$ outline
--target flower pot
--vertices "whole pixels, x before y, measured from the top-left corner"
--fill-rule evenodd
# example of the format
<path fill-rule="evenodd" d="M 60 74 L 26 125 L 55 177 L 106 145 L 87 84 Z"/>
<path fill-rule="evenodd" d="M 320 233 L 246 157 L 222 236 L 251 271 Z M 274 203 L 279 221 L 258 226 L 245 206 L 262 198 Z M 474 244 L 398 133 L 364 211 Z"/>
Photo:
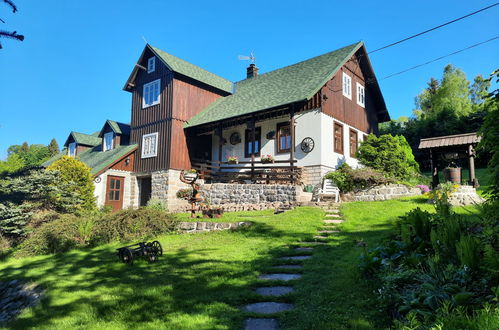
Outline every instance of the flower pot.
<path fill-rule="evenodd" d="M 274 163 L 274 160 L 264 159 L 263 159 L 260 161 L 264 164 Z"/>
<path fill-rule="evenodd" d="M 230 160 L 229 159 L 228 164 L 238 164 L 238 160 Z"/>
<path fill-rule="evenodd" d="M 461 182 L 461 168 L 452 168 L 448 167 L 443 169 L 443 174 L 446 181 L 449 181 L 453 183 L 460 184 Z"/>

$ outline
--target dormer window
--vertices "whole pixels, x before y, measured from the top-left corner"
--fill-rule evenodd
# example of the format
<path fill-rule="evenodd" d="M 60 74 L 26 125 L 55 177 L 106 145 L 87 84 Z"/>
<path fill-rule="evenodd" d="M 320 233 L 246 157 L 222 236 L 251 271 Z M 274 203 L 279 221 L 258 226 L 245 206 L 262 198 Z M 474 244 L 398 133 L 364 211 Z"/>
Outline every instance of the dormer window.
<path fill-rule="evenodd" d="M 351 99 L 352 99 L 351 86 L 351 77 L 345 73 L 343 71 L 343 95 L 348 98 Z"/>
<path fill-rule="evenodd" d="M 68 156 L 73 157 L 77 156 L 76 155 L 76 143 L 74 142 L 70 143 L 69 142 L 68 149 Z"/>
<path fill-rule="evenodd" d="M 113 140 L 114 136 L 113 132 L 109 132 L 104 134 L 103 143 L 103 151 L 113 150 Z"/>
<path fill-rule="evenodd" d="M 148 63 L 147 70 L 148 73 L 151 73 L 155 71 L 155 57 L 152 57 L 148 59 Z"/>
<path fill-rule="evenodd" d="M 143 108 L 144 108 L 155 105 L 160 103 L 160 98 L 159 100 L 160 92 L 160 85 L 161 79 L 156 80 L 146 84 L 144 84 L 143 89 Z"/>

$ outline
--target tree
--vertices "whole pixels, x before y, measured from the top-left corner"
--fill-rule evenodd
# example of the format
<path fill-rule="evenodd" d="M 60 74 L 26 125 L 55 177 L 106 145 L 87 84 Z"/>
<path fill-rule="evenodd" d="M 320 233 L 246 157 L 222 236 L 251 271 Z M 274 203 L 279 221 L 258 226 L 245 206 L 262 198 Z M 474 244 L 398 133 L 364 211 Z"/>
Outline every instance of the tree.
<path fill-rule="evenodd" d="M 39 166 L 48 159 L 51 155 L 48 147 L 40 144 L 35 144 L 29 145 L 26 141 L 21 145 L 14 145 L 10 146 L 7 150 L 8 156 L 9 158 L 14 155 L 18 155 L 22 160 L 24 162 L 24 166 L 29 167 L 34 167 Z"/>
<path fill-rule="evenodd" d="M 58 144 L 55 138 L 53 138 L 50 142 L 48 146 L 49 155 L 52 156 L 57 155 L 60 151 Z"/>
<path fill-rule="evenodd" d="M 5 38 L 12 39 L 20 41 L 24 41 L 24 36 L 22 35 L 17 34 L 17 31 L 13 31 L 11 32 L 3 30 L 0 30 L 0 38 Z M 2 1 L 6 4 L 12 9 L 13 13 L 16 13 L 18 10 L 15 4 L 10 0 L 4 0 Z M 1 19 L 0 18 L 0 22 L 5 23 L 5 21 Z M 0 45 L 0 49 L 2 49 L 3 48 L 1 42 Z"/>
<path fill-rule="evenodd" d="M 371 133 L 366 140 L 362 142 L 357 154 L 359 160 L 363 165 L 368 166 L 374 169 L 382 172 L 391 177 L 406 179 L 419 172 L 419 167 L 413 156 L 412 151 L 406 139 L 402 136 L 393 136 L 388 134 L 377 137 Z"/>
<path fill-rule="evenodd" d="M 8 157 L 6 161 L 0 161 L 0 174 L 8 173 L 12 173 L 19 170 L 24 167 L 25 167 L 25 163 L 23 159 L 17 154 L 13 154 L 9 156 Z"/>
<path fill-rule="evenodd" d="M 59 171 L 60 173 L 61 183 L 66 185 L 66 188 L 75 193 L 82 200 L 78 208 L 84 210 L 93 210 L 96 206 L 95 201 L 93 180 L 90 169 L 86 164 L 75 158 L 67 156 L 62 157 L 47 167 L 47 171 Z"/>
<path fill-rule="evenodd" d="M 479 150 L 488 151 L 491 155 L 488 165 L 488 167 L 492 172 L 492 174 L 489 192 L 493 199 L 499 199 L 499 90 L 497 89 L 485 97 L 484 107 L 486 111 L 485 119 L 483 125 L 478 133 L 482 138 L 478 146 Z M 495 77 L 497 84 L 499 81 L 499 70 L 497 70 L 490 75 L 489 82 Z"/>

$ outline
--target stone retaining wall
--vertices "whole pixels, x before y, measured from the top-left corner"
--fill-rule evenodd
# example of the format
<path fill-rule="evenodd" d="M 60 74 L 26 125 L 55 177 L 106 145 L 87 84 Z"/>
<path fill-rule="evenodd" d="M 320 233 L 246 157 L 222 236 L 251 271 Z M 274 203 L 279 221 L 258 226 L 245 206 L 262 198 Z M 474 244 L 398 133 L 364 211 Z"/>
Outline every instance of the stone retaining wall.
<path fill-rule="evenodd" d="M 242 204 L 251 204 L 253 205 L 275 203 L 295 203 L 301 187 L 292 185 L 264 184 L 225 184 L 217 183 L 215 184 L 206 184 L 202 186 L 202 189 L 205 199 L 213 205 Z"/>
<path fill-rule="evenodd" d="M 449 199 L 449 203 L 454 206 L 462 206 L 484 203 L 484 199 L 479 196 L 476 192 L 476 189 L 472 186 L 464 185 L 460 185 L 457 191 L 452 193 L 451 197 Z"/>
<path fill-rule="evenodd" d="M 341 194 L 341 201 L 374 201 L 387 200 L 401 197 L 410 196 L 420 195 L 422 191 L 418 188 L 410 188 L 404 185 L 400 184 L 392 184 L 388 185 L 384 185 L 378 186 L 364 190 L 358 191 L 353 193 Z"/>
<path fill-rule="evenodd" d="M 221 230 L 236 229 L 242 227 L 246 227 L 252 225 L 252 222 L 243 222 L 227 223 L 205 222 L 181 222 L 179 227 L 180 231 L 191 233 L 194 232 L 208 232 L 212 231 Z"/>

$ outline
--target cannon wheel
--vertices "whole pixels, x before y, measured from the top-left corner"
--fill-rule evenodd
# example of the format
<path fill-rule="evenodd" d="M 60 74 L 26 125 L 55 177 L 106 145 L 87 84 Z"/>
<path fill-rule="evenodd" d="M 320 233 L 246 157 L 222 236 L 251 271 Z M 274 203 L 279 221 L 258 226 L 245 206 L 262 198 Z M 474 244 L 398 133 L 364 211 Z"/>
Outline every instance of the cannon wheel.
<path fill-rule="evenodd" d="M 157 250 L 157 256 L 162 256 L 163 254 L 163 250 L 161 245 L 159 241 L 153 241 L 151 244 L 151 245 L 156 252 Z"/>
<path fill-rule="evenodd" d="M 132 251 L 128 248 L 124 248 L 120 250 L 119 256 L 123 263 L 129 264 L 133 264 L 133 255 Z"/>

